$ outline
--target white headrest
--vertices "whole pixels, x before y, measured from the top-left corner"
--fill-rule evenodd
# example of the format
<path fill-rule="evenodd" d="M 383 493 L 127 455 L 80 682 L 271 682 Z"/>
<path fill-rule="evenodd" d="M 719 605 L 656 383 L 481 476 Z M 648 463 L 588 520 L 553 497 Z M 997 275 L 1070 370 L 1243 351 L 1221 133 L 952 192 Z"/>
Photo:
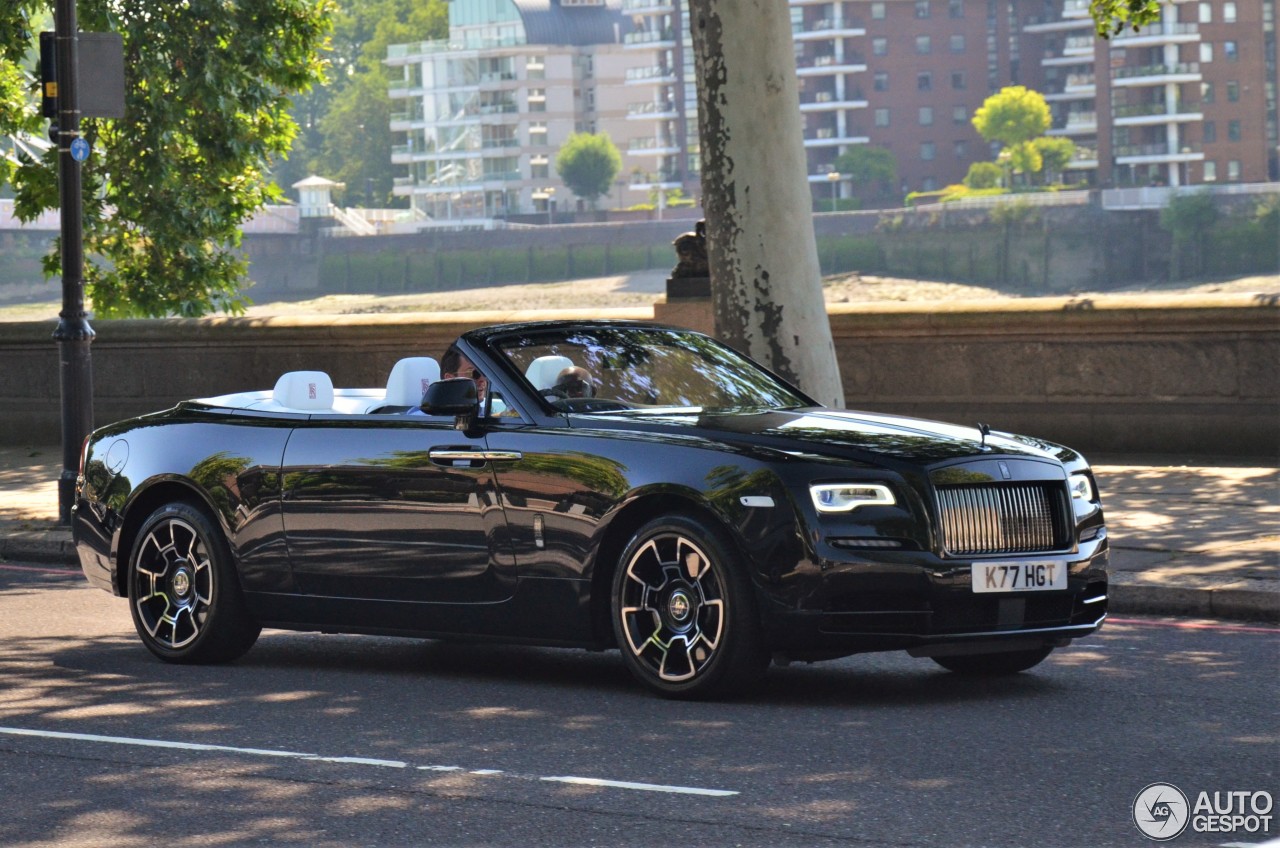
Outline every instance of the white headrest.
<path fill-rule="evenodd" d="M 564 368 L 573 367 L 574 363 L 570 358 L 560 355 L 547 355 L 535 359 L 526 369 L 525 376 L 535 389 L 540 391 L 552 388 L 558 375 Z"/>
<path fill-rule="evenodd" d="M 388 378 L 385 403 L 389 405 L 417 407 L 421 403 L 428 386 L 440 379 L 440 367 L 435 359 L 428 357 L 412 357 L 399 360 L 392 369 Z"/>
<path fill-rule="evenodd" d="M 332 382 L 327 373 L 318 371 L 297 371 L 284 373 L 276 383 L 273 392 L 273 400 L 282 406 L 302 410 L 328 409 L 332 407 L 334 398 Z"/>

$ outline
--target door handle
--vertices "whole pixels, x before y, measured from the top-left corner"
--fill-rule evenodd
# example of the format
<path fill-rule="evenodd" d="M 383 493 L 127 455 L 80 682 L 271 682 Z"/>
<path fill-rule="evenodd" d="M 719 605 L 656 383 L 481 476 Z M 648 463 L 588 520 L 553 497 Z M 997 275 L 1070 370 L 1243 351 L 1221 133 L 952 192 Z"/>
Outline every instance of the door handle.
<path fill-rule="evenodd" d="M 470 448 L 457 447 L 455 448 L 436 448 L 430 450 L 428 456 L 433 463 L 444 465 L 453 465 L 459 462 L 465 462 L 474 465 L 483 464 L 487 462 L 505 462 L 518 461 L 522 459 L 522 453 L 517 451 L 486 450 Z"/>

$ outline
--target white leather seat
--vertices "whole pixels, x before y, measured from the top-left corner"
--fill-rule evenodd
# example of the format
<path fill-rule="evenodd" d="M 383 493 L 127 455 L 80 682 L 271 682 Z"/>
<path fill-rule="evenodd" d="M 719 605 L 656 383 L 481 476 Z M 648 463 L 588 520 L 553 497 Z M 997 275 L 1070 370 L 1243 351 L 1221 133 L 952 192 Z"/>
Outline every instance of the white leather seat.
<path fill-rule="evenodd" d="M 574 362 L 566 356 L 560 355 L 549 355 L 536 358 L 526 369 L 525 376 L 534 388 L 540 392 L 550 389 L 555 385 L 556 378 L 563 369 L 575 366 Z"/>
<path fill-rule="evenodd" d="M 428 357 L 410 357 L 399 360 L 393 367 L 388 377 L 385 405 L 415 407 L 419 406 L 429 385 L 440 380 L 440 367 L 435 359 Z"/>
<path fill-rule="evenodd" d="M 283 407 L 300 410 L 312 410 L 331 409 L 334 401 L 333 383 L 327 373 L 318 371 L 296 371 L 283 374 L 278 380 L 274 388 L 272 397 L 273 401 Z"/>

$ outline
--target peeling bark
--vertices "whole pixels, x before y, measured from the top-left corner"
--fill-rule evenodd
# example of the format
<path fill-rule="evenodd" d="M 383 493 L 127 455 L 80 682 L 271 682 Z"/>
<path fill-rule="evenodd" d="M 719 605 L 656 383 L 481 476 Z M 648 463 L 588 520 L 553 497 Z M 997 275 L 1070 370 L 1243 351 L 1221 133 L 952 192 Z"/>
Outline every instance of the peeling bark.
<path fill-rule="evenodd" d="M 825 405 L 843 407 L 843 393 L 824 301 L 813 226 L 788 4 L 779 0 L 689 0 L 698 93 L 703 206 L 706 213 L 708 257 L 717 336 L 793 382 Z"/>

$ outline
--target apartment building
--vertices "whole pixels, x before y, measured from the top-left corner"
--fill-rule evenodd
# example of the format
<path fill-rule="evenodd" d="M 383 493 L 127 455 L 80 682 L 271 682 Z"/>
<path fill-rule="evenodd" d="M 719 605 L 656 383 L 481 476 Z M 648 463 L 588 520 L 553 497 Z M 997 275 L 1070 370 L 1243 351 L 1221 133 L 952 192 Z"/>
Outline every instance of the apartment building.
<path fill-rule="evenodd" d="M 789 0 L 809 174 L 817 200 L 850 193 L 851 185 L 834 171 L 838 155 L 859 144 L 881 145 L 894 153 L 902 191 L 930 190 L 961 181 L 972 162 L 992 160 L 996 153 L 974 130 L 970 118 L 988 96 L 1009 84 L 1043 91 L 1054 113 L 1051 134 L 1070 137 L 1078 147 L 1067 178 L 1098 186 L 1278 180 L 1275 0 L 1172 0 L 1163 4 L 1161 23 L 1105 41 L 1095 37 L 1087 0 Z M 572 131 L 607 131 L 624 154 L 623 174 L 607 205 L 623 206 L 647 200 L 653 189 L 699 191 L 698 109 L 686 0 L 451 0 L 449 40 L 391 47 L 386 64 L 402 73 L 390 93 L 406 107 L 393 117 L 392 130 L 406 133 L 392 160 L 409 168 L 395 189 L 432 218 L 457 220 L 570 208 L 577 203 L 553 172 L 556 151 Z"/>

